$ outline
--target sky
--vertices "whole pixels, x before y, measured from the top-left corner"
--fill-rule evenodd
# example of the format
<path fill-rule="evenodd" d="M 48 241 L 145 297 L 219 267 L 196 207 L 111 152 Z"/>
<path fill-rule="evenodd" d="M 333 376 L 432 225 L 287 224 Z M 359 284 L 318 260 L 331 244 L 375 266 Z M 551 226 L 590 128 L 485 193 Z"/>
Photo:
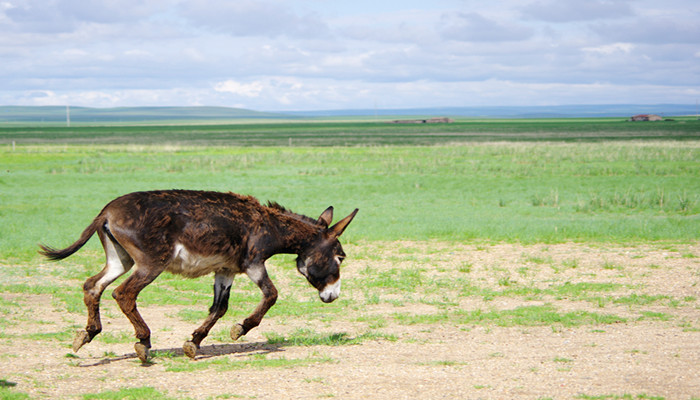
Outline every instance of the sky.
<path fill-rule="evenodd" d="M 351 0 L 196 0 L 0 0 L 0 105 L 63 105 L 96 107 L 167 106 L 227 106 L 266 111 L 598 104 L 695 104 L 700 98 L 700 3 L 696 0 L 510 0 L 499 1 L 449 0 Z"/>

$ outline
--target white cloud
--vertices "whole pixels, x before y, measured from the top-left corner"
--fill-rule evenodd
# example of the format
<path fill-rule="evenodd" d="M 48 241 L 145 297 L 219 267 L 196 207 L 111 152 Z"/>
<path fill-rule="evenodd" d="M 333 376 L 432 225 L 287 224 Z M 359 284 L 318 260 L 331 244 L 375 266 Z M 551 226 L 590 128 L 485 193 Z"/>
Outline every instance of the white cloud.
<path fill-rule="evenodd" d="M 82 49 L 74 48 L 69 48 L 64 50 L 60 53 L 60 54 L 67 57 L 84 57 L 90 54 L 86 50 Z"/>
<path fill-rule="evenodd" d="M 264 1 L 244 0 L 229 1 L 213 0 L 202 0 L 194 2 L 184 2 L 180 5 L 181 9 L 180 15 L 200 27 L 239 36 L 257 36 L 274 37 L 283 36 L 312 38 L 321 35 L 328 35 L 329 31 L 324 22 L 314 13 L 298 14 L 290 7 L 288 2 L 271 0 Z"/>
<path fill-rule="evenodd" d="M 208 62 L 207 56 L 204 54 L 198 49 L 190 47 L 182 49 L 182 54 L 188 58 L 193 61 L 205 63 L 206 62 Z"/>
<path fill-rule="evenodd" d="M 266 111 L 343 109 L 352 103 L 352 108 L 373 109 L 407 108 L 426 107 L 579 104 L 640 103 L 656 104 L 671 96 L 692 104 L 700 94 L 700 90 L 692 87 L 648 84 L 644 83 L 628 84 L 618 84 L 611 82 L 571 83 L 530 83 L 496 79 L 473 81 L 441 82 L 428 80 L 388 83 L 373 83 L 356 80 L 342 81 L 323 79 L 300 80 L 288 77 L 277 77 L 268 81 L 257 96 L 251 97 L 231 92 L 197 88 L 181 88 L 146 90 L 87 91 L 62 91 L 0 92 L 0 103 L 23 105 L 69 105 L 94 107 L 197 105 L 215 105 L 247 108 Z M 611 93 L 615 94 L 615 100 L 611 101 Z"/>
<path fill-rule="evenodd" d="M 259 97 L 264 88 L 262 82 L 242 83 L 232 80 L 228 80 L 221 82 L 217 83 L 213 88 L 218 92 L 230 93 L 235 95 L 249 97 Z"/>
<path fill-rule="evenodd" d="M 301 0 L 205 0 L 194 2 L 175 0 L 137 1 L 93 0 L 89 5 L 79 0 L 0 0 L 0 74 L 3 78 L 2 104 L 78 104 L 96 106 L 160 105 L 240 105 L 263 110 L 338 108 L 406 107 L 528 103 L 593 102 L 622 102 L 635 98 L 628 93 L 654 93 L 655 102 L 695 102 L 685 88 L 700 87 L 700 24 L 700 12 L 691 0 L 670 0 L 666 2 L 614 0 L 506 0 L 498 2 L 467 2 L 460 0 L 370 2 L 325 2 Z"/>
<path fill-rule="evenodd" d="M 632 52 L 636 45 L 629 43 L 614 43 L 593 47 L 584 47 L 582 50 L 586 52 L 593 53 L 601 55 L 611 55 L 617 53 L 621 53 L 628 54 Z"/>
<path fill-rule="evenodd" d="M 138 58 L 149 57 L 153 55 L 148 51 L 140 49 L 132 49 L 124 51 L 124 55 L 132 57 L 140 57 Z"/>
<path fill-rule="evenodd" d="M 700 24 L 698 24 L 698 18 L 700 13 L 689 13 L 685 16 L 679 16 L 671 18 L 665 17 L 645 17 L 636 19 L 632 21 L 611 22 L 601 23 L 593 25 L 592 29 L 601 36 L 609 40 L 664 45 L 662 44 L 683 43 L 698 45 L 700 36 Z"/>
<path fill-rule="evenodd" d="M 44 31 L 52 32 L 58 29 L 65 31 L 75 27 L 80 23 L 112 23 L 122 21 L 132 21 L 148 17 L 164 10 L 173 4 L 175 0 L 151 0 L 146 2 L 139 0 L 98 0 L 87 2 L 80 0 L 7 0 L 0 5 L 0 11 L 21 30 Z"/>
<path fill-rule="evenodd" d="M 441 23 L 442 36 L 444 39 L 471 42 L 490 42 L 513 41 L 522 41 L 531 37 L 535 33 L 532 29 L 514 21 L 502 22 L 487 18 L 475 12 L 461 13 L 444 13 Z"/>
<path fill-rule="evenodd" d="M 604 19 L 612 19 L 630 16 L 634 13 L 630 4 L 630 0 L 591 0 L 579 1 L 546 0 L 542 1 L 538 1 L 525 5 L 521 9 L 526 16 L 530 18 L 551 22 L 560 23 L 579 21 L 586 21 Z"/>
<path fill-rule="evenodd" d="M 72 104 L 81 105 L 86 105 L 91 104 L 98 107 L 101 106 L 114 104 L 119 100 L 116 94 L 97 91 L 88 91 L 73 93 L 58 93 L 48 90 L 36 91 L 24 94 L 23 101 L 19 102 L 20 105 L 34 105 L 38 106 L 59 105 L 68 105 Z"/>

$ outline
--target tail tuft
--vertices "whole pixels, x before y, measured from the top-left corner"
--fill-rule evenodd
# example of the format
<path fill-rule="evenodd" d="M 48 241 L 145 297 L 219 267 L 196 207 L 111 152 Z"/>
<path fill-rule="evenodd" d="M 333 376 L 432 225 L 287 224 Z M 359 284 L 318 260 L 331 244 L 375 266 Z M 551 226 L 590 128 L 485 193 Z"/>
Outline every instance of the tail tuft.
<path fill-rule="evenodd" d="M 58 250 L 42 244 L 39 244 L 40 249 L 39 253 L 47 258 L 52 261 L 58 261 L 64 259 L 73 254 L 73 251 L 68 251 L 71 249 L 66 249 Z"/>
<path fill-rule="evenodd" d="M 38 246 L 42 249 L 38 252 L 50 260 L 55 261 L 65 259 L 80 249 L 90 238 L 97 230 L 100 225 L 104 223 L 104 219 L 100 213 L 93 221 L 83 232 L 80 238 L 75 243 L 64 249 L 57 249 L 41 244 Z"/>

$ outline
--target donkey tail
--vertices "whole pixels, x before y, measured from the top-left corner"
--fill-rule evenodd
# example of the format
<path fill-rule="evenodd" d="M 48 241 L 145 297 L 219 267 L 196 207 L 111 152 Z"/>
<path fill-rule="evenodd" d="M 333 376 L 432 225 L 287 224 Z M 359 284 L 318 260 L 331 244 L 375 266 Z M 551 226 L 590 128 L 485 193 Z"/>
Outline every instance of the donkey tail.
<path fill-rule="evenodd" d="M 39 243 L 40 251 L 38 252 L 49 259 L 49 260 L 56 261 L 64 259 L 77 252 L 80 248 L 84 246 L 94 233 L 96 232 L 100 225 L 104 223 L 104 219 L 102 215 L 98 215 L 93 221 L 83 232 L 78 240 L 68 247 L 63 249 L 56 249 Z"/>

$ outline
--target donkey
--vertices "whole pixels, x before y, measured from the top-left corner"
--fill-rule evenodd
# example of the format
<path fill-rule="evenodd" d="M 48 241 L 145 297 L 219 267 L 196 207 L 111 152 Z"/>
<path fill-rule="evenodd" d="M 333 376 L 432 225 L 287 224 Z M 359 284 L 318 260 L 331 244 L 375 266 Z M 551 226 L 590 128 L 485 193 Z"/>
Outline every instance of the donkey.
<path fill-rule="evenodd" d="M 87 279 L 83 288 L 88 317 L 86 328 L 77 332 L 73 342 L 74 353 L 102 331 L 99 308 L 100 298 L 106 287 L 129 270 L 134 272 L 113 291 L 112 295 L 135 329 L 137 355 L 143 363 L 148 363 L 151 332 L 137 309 L 136 300 L 139 292 L 165 271 L 191 278 L 214 273 L 214 299 L 207 318 L 183 346 L 184 353 L 194 360 L 201 343 L 218 319 L 226 313 L 234 275 L 245 273 L 262 291 L 263 297 L 254 312 L 231 329 L 231 339 L 236 340 L 260 324 L 263 317 L 276 301 L 278 293 L 266 271 L 265 262 L 271 256 L 282 253 L 297 254 L 296 265 L 298 270 L 319 293 L 320 299 L 327 304 L 334 301 L 340 294 L 340 265 L 346 256 L 338 239 L 355 216 L 358 209 L 332 226 L 333 206 L 326 209 L 317 220 L 294 213 L 273 202 L 263 206 L 254 197 L 228 193 L 200 191 L 166 190 L 132 193 L 116 198 L 104 207 L 75 243 L 60 251 L 42 244 L 40 253 L 54 261 L 63 259 L 77 252 L 96 231 L 106 254 L 106 266 L 97 274 Z"/>

